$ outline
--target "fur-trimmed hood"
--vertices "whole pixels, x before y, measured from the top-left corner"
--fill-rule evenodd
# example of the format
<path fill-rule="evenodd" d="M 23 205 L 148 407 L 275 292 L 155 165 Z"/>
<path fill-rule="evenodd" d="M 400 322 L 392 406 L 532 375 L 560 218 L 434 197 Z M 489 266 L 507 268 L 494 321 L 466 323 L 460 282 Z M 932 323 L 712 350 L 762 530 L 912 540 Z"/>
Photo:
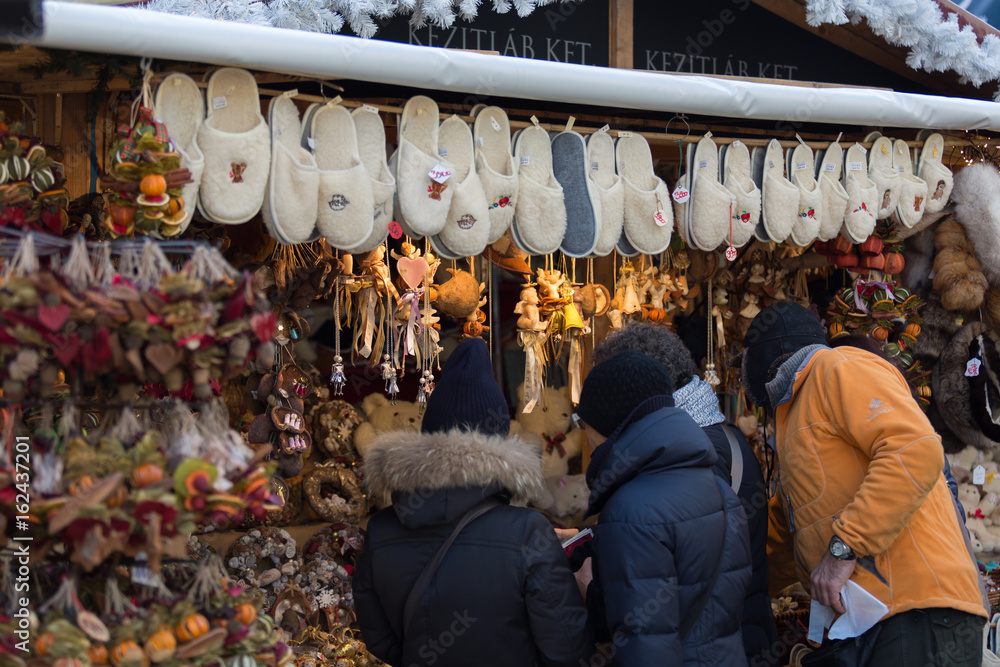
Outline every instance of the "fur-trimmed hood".
<path fill-rule="evenodd" d="M 508 492 L 512 503 L 525 503 L 539 492 L 542 485 L 541 451 L 521 439 L 487 435 L 457 429 L 440 433 L 393 432 L 383 435 L 372 443 L 363 467 L 365 481 L 377 497 L 387 497 L 395 494 L 462 489 L 492 488 Z"/>

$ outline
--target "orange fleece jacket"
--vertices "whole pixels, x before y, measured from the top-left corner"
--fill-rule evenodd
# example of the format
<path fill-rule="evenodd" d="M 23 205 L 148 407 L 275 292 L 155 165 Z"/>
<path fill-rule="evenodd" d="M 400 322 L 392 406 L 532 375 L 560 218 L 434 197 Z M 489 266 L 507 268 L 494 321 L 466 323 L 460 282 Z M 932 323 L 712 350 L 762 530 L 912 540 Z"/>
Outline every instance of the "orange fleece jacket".
<path fill-rule="evenodd" d="M 777 495 L 771 500 L 768 552 L 772 592 L 798 580 L 809 590 L 809 575 L 827 551 L 831 536 L 836 534 L 860 556 L 872 555 L 888 587 L 859 565 L 851 578 L 889 607 L 889 616 L 917 608 L 948 607 L 985 617 L 976 566 L 966 548 L 953 501 L 943 474 L 943 451 L 940 439 L 910 393 L 905 380 L 893 365 L 861 349 L 843 347 L 818 351 L 795 377 L 791 400 L 778 407 L 775 414 L 779 482 Z"/>

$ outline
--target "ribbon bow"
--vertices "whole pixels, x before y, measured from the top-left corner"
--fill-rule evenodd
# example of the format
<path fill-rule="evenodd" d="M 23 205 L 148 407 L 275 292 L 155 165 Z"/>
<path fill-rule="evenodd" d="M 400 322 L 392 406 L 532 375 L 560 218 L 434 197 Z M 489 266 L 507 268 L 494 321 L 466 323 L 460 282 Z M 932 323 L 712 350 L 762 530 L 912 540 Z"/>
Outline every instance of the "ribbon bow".
<path fill-rule="evenodd" d="M 164 124 L 156 120 L 151 109 L 145 106 L 140 106 L 136 123 L 132 126 L 123 124 L 118 127 L 117 134 L 119 138 L 126 140 L 119 152 L 119 156 L 123 161 L 132 158 L 132 152 L 138 139 L 146 132 L 152 131 L 155 139 L 158 143 L 166 144 L 171 142 L 166 128 Z"/>
<path fill-rule="evenodd" d="M 976 518 L 985 519 L 986 517 L 982 511 L 981 509 L 977 508 L 974 513 L 969 513 L 969 517 L 972 518 Z"/>
<path fill-rule="evenodd" d="M 858 279 L 855 284 L 854 293 L 854 303 L 855 307 L 865 314 L 869 314 L 869 310 L 864 301 L 864 297 L 870 296 L 878 289 L 885 289 L 890 299 L 895 299 L 894 295 L 892 291 L 892 285 L 886 282 L 870 281 L 863 279 Z"/>
<path fill-rule="evenodd" d="M 402 309 L 405 304 L 409 304 L 410 308 L 408 321 L 406 327 L 405 341 L 406 351 L 408 355 L 414 356 L 416 351 L 416 340 L 423 330 L 422 314 L 420 308 L 420 299 L 424 291 L 423 289 L 409 290 L 401 296 L 399 302 L 399 308 Z"/>
<path fill-rule="evenodd" d="M 565 433 L 559 433 L 551 438 L 548 434 L 542 434 L 546 441 L 545 450 L 546 454 L 550 454 L 554 451 L 558 451 L 560 457 L 564 458 L 567 453 L 564 445 L 563 444 L 566 438 Z"/>

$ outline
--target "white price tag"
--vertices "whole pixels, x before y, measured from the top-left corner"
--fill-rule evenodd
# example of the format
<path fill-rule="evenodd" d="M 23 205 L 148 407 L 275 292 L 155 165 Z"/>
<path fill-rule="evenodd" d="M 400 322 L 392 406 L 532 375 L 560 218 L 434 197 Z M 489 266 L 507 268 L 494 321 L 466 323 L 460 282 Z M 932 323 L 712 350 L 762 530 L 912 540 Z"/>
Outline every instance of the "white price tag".
<path fill-rule="evenodd" d="M 977 358 L 973 358 L 968 361 L 965 372 L 965 377 L 977 377 L 980 373 L 980 366 L 982 365 L 982 361 Z"/>
<path fill-rule="evenodd" d="M 682 204 L 688 201 L 690 197 L 690 193 L 688 189 L 679 183 L 673 191 L 671 196 L 677 204 Z"/>
<path fill-rule="evenodd" d="M 619 131 L 618 133 L 618 137 L 621 138 L 629 138 L 633 136 L 633 133 L 629 131 Z"/>
<path fill-rule="evenodd" d="M 662 211 L 657 211 L 654 216 L 654 221 L 657 226 L 664 226 L 668 225 L 670 221 L 667 218 Z"/>
<path fill-rule="evenodd" d="M 700 170 L 701 169 L 707 168 L 708 164 L 708 160 L 700 160 L 698 163 L 698 167 L 696 167 Z"/>
<path fill-rule="evenodd" d="M 493 126 L 494 131 L 499 132 L 502 130 L 502 127 L 495 118 L 491 116 L 490 118 L 491 124 L 492 128 Z"/>
<path fill-rule="evenodd" d="M 449 169 L 438 163 L 428 172 L 428 176 L 437 183 L 444 183 L 451 177 L 453 172 Z"/>
<path fill-rule="evenodd" d="M 978 465 L 973 471 L 973 485 L 980 485 L 985 484 L 986 478 L 986 470 L 982 465 Z"/>
<path fill-rule="evenodd" d="M 523 155 L 525 156 L 520 156 L 520 165 L 525 166 L 530 164 L 530 155 Z"/>
<path fill-rule="evenodd" d="M 448 148 L 444 147 L 443 148 L 439 148 L 438 152 L 440 157 L 447 157 L 448 155 Z"/>
<path fill-rule="evenodd" d="M 795 169 L 796 171 L 801 170 L 805 170 L 807 167 L 807 162 L 805 161 L 799 161 L 795 163 Z"/>
<path fill-rule="evenodd" d="M 773 169 L 776 167 L 775 166 L 772 160 L 768 160 L 767 163 L 767 169 Z"/>
<path fill-rule="evenodd" d="M 217 110 L 223 108 L 227 106 L 227 100 L 225 96 L 221 96 L 212 99 L 212 106 L 213 110 Z"/>
<path fill-rule="evenodd" d="M 610 125 L 606 124 L 598 130 L 597 133 L 605 133 L 610 130 Z"/>
<path fill-rule="evenodd" d="M 376 114 L 380 113 L 379 112 L 378 108 L 368 104 L 363 104 L 361 108 L 365 111 L 371 113 Z"/>
<path fill-rule="evenodd" d="M 591 171 L 598 171 L 599 167 L 599 163 L 595 161 L 590 162 L 590 167 Z"/>
<path fill-rule="evenodd" d="M 864 170 L 864 162 L 849 162 L 849 169 L 852 171 L 860 171 Z"/>
<path fill-rule="evenodd" d="M 729 246 L 725 252 L 726 259 L 729 261 L 734 261 L 737 257 L 737 251 L 735 247 Z"/>
<path fill-rule="evenodd" d="M 824 163 L 823 167 L 823 171 L 830 172 L 832 172 L 836 170 L 836 164 L 834 163 Z"/>

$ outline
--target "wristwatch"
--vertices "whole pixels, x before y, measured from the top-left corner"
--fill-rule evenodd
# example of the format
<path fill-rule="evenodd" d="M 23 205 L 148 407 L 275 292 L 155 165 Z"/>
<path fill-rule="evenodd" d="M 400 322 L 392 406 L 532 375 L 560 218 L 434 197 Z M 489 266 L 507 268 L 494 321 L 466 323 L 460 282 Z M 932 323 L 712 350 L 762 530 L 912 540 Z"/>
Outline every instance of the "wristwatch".
<path fill-rule="evenodd" d="M 847 561 L 854 560 L 857 558 L 853 551 L 842 539 L 835 535 L 830 539 L 828 550 L 831 555 L 837 559 Z"/>

